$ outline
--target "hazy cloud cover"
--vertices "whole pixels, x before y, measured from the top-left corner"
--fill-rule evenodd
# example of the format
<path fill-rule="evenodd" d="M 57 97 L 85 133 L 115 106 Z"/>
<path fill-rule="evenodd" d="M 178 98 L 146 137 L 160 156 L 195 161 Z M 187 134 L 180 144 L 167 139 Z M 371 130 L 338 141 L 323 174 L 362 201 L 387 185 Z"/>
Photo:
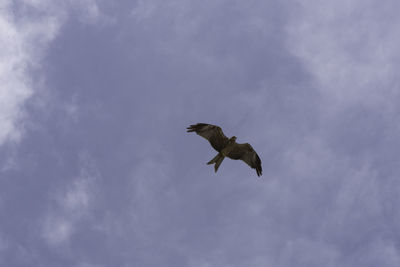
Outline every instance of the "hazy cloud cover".
<path fill-rule="evenodd" d="M 329 3 L 318 1 L 225 1 L 142 0 L 132 1 L 77 0 L 63 1 L 35 0 L 5 0 L 0 3 L 0 208 L 0 264 L 6 266 L 189 266 L 194 267 L 217 266 L 400 266 L 399 157 L 399 63 L 399 4 L 395 1 L 341 0 Z M 205 163 L 217 154 L 203 138 L 185 131 L 187 125 L 204 122 L 220 125 L 227 136 L 238 136 L 238 142 L 250 142 L 262 159 L 264 172 L 260 180 L 243 162 L 224 160 L 217 174 Z"/>

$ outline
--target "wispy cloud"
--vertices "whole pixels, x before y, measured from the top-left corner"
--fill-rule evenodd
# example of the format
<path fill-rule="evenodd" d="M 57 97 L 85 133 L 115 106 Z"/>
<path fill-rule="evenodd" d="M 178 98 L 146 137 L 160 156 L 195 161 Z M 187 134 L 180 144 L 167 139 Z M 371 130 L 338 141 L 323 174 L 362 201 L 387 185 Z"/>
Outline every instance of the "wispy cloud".
<path fill-rule="evenodd" d="M 39 77 L 33 77 L 33 70 L 37 70 L 40 65 L 47 48 L 58 34 L 70 11 L 76 10 L 80 12 L 82 20 L 91 23 L 98 21 L 102 19 L 106 20 L 106 16 L 101 13 L 95 0 L 91 0 L 69 1 L 64 3 L 44 0 L 27 1 L 23 0 L 19 1 L 5 0 L 0 2 L 0 81 L 2 85 L 0 89 L 0 146 L 8 141 L 17 142 L 21 137 L 24 131 L 24 119 L 29 115 L 25 113 L 24 105 L 29 98 L 34 95 L 37 89 Z M 39 75 L 36 71 L 34 75 Z"/>
<path fill-rule="evenodd" d="M 398 91 L 399 79 L 396 74 L 398 66 L 399 27 L 400 21 L 395 14 L 395 7 L 399 3 L 392 1 L 377 2 L 371 1 L 338 1 L 326 3 L 311 0 L 299 2 L 298 12 L 294 13 L 287 27 L 287 46 L 292 53 L 299 58 L 314 80 L 314 85 L 321 94 L 318 118 L 319 127 L 306 136 L 302 145 L 287 151 L 285 158 L 291 163 L 292 175 L 291 184 L 295 183 L 297 188 L 293 193 L 305 199 L 319 191 L 324 192 L 322 198 L 315 195 L 309 199 L 325 201 L 322 206 L 329 209 L 329 213 L 319 210 L 317 234 L 296 244 L 303 249 L 315 242 L 318 247 L 326 250 L 326 254 L 334 266 L 375 266 L 398 266 L 399 256 L 394 240 L 395 236 L 388 237 L 386 233 L 395 231 L 395 227 L 387 223 L 398 219 L 398 212 L 387 213 L 387 192 L 399 192 L 397 187 L 387 188 L 391 182 L 391 175 L 399 172 L 398 167 L 383 162 L 392 162 L 395 147 L 399 146 L 393 137 L 398 135 Z M 301 180 L 309 185 L 301 190 Z M 309 205 L 315 205 L 315 211 L 322 208 L 310 201 Z M 386 140 L 392 140 L 389 146 Z M 368 255 L 362 259 L 359 255 Z"/>
<path fill-rule="evenodd" d="M 81 154 L 81 166 L 80 173 L 66 188 L 58 189 L 56 190 L 55 194 L 50 196 L 51 200 L 49 210 L 42 223 L 43 237 L 50 245 L 68 244 L 69 239 L 74 233 L 77 224 L 83 219 L 88 217 L 94 200 L 95 200 L 95 187 L 96 181 L 99 177 L 99 174 L 93 161 L 87 154 Z"/>
<path fill-rule="evenodd" d="M 31 84 L 31 78 L 28 73 L 30 67 L 38 64 L 39 54 L 43 52 L 44 46 L 53 39 L 58 27 L 54 19 L 50 16 L 46 16 L 36 20 L 24 21 L 18 20 L 13 10 L 14 5 L 13 1 L 1 1 L 0 8 L 0 37 L 1 41 L 0 56 L 0 80 L 2 85 L 0 89 L 0 145 L 9 140 L 17 141 L 21 135 L 22 128 L 21 120 L 24 116 L 23 107 L 24 102 L 32 95 L 33 91 Z"/>
<path fill-rule="evenodd" d="M 398 21 L 394 0 L 377 5 L 372 1 L 339 1 L 323 4 L 317 1 L 233 1 L 120 1 L 110 5 L 117 16 L 115 25 L 101 28 L 105 1 L 77 1 L 25 0 L 17 9 L 23 16 L 13 16 L 10 1 L 7 11 L 16 36 L 26 36 L 28 43 L 19 62 L 33 62 L 20 73 L 28 94 L 15 105 L 19 111 L 36 91 L 29 68 L 38 66 L 52 40 L 63 34 L 46 58 L 49 81 L 56 93 L 48 117 L 41 121 L 44 131 L 35 133 L 2 169 L 14 179 L 1 179 L 0 211 L 10 216 L 9 223 L 2 223 L 6 254 L 12 255 L 14 248 L 21 247 L 39 258 L 37 263 L 74 266 L 163 266 L 399 266 L 398 242 L 400 230 L 398 164 L 399 132 L 396 99 L 398 30 L 394 26 Z M 187 124 L 204 121 L 219 124 L 228 136 L 238 135 L 240 142 L 250 142 L 262 157 L 264 174 L 261 180 L 242 162 L 226 159 L 217 174 L 206 163 L 216 153 L 204 139 L 184 132 Z M 9 120 L 21 137 L 24 115 Z M 30 220 L 24 224 L 13 224 L 27 217 L 36 222 L 40 232 L 32 234 Z M 45 31 L 46 22 L 53 23 L 50 33 Z M 89 152 L 77 156 L 81 148 Z M 16 164 L 25 167 L 14 172 Z"/>
<path fill-rule="evenodd" d="M 288 46 L 294 53 L 302 59 L 305 65 L 318 81 L 322 92 L 328 97 L 331 104 L 347 105 L 356 103 L 376 107 L 390 104 L 390 99 L 398 90 L 398 82 L 396 66 L 399 59 L 398 48 L 400 32 L 399 26 L 400 20 L 395 14 L 397 1 L 385 1 L 378 3 L 374 1 L 337 1 L 329 3 L 323 3 L 318 1 L 310 0 L 300 2 L 292 21 L 287 28 L 289 35 Z"/>

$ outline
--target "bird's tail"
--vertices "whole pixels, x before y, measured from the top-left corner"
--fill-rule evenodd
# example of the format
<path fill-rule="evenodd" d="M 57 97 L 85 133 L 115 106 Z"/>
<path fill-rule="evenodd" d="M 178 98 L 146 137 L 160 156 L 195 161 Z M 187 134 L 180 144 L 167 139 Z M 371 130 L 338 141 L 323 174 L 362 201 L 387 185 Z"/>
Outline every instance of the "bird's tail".
<path fill-rule="evenodd" d="M 218 154 L 211 160 L 207 163 L 208 165 L 216 163 L 215 164 L 214 168 L 216 173 L 220 165 L 224 159 L 225 157 L 220 153 Z"/>

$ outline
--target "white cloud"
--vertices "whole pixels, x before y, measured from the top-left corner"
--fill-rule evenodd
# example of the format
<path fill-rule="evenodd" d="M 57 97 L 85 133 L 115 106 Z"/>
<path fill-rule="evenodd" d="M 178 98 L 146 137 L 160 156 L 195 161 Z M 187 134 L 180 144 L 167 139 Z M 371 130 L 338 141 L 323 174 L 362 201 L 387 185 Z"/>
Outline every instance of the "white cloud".
<path fill-rule="evenodd" d="M 13 1 L 1 1 L 0 8 L 0 81 L 2 85 L 0 88 L 0 145 L 7 141 L 17 141 L 21 136 L 23 129 L 23 125 L 22 121 L 24 117 L 23 103 L 33 94 L 32 83 L 32 79 L 29 73 L 30 68 L 37 66 L 40 62 L 41 57 L 50 41 L 54 39 L 60 25 L 59 19 L 52 15 L 46 13 L 41 17 L 29 20 L 17 17 L 13 11 Z M 33 5 L 26 8 L 35 8 Z"/>
<path fill-rule="evenodd" d="M 79 176 L 67 186 L 67 188 L 56 190 L 55 194 L 51 196 L 51 206 L 49 211 L 46 215 L 42 225 L 43 229 L 42 233 L 45 240 L 51 245 L 55 245 L 67 243 L 73 234 L 78 223 L 83 219 L 88 217 L 95 195 L 95 182 L 99 175 L 97 169 L 90 156 L 82 154 L 81 157 L 81 167 Z"/>
<path fill-rule="evenodd" d="M 400 43 L 400 20 L 397 15 L 394 6 L 399 5 L 394 1 L 385 1 L 381 2 L 356 0 L 349 1 L 343 0 L 331 2 L 308 0 L 300 3 L 293 18 L 287 29 L 288 37 L 288 46 L 293 53 L 303 60 L 304 64 L 319 82 L 318 86 L 331 104 L 348 105 L 359 103 L 372 107 L 388 103 L 398 87 L 397 69 L 395 65 L 399 61 L 398 47 Z"/>
<path fill-rule="evenodd" d="M 15 140 L 19 138 L 20 132 L 17 128 L 17 120 L 22 116 L 20 107 L 25 100 L 32 94 L 29 84 L 29 80 L 25 77 L 26 67 L 29 58 L 26 53 L 25 42 L 27 38 L 16 25 L 12 23 L 13 19 L 11 15 L 11 1 L 7 1 L 0 3 L 0 60 L 0 81 L 1 85 L 0 90 L 0 144 L 3 144 L 7 139 Z"/>
<path fill-rule="evenodd" d="M 39 66 L 48 46 L 57 35 L 67 16 L 70 10 L 78 10 L 82 20 L 89 23 L 93 23 L 107 17 L 100 12 L 96 1 L 92 0 L 68 1 L 70 2 L 39 0 L 30 1 L 24 0 L 15 2 L 12 0 L 4 0 L 0 2 L 0 82 L 2 86 L 0 88 L 0 146 L 8 141 L 18 141 L 21 137 L 24 128 L 23 123 L 27 115 L 24 110 L 24 103 L 34 94 L 33 81 L 30 71 Z M 19 6 L 18 12 L 15 12 L 16 4 Z M 29 13 L 40 14 L 36 16 L 30 16 Z"/>
<path fill-rule="evenodd" d="M 398 191 L 388 180 L 386 168 L 380 163 L 380 159 L 391 158 L 390 149 L 384 149 L 381 139 L 386 138 L 392 139 L 398 132 L 396 124 L 397 116 L 393 111 L 398 110 L 397 98 L 399 82 L 397 73 L 399 58 L 398 48 L 400 44 L 400 20 L 396 14 L 399 3 L 394 1 L 362 1 L 358 0 L 326 2 L 308 0 L 300 3 L 287 28 L 287 45 L 293 54 L 297 56 L 315 79 L 315 86 L 321 93 L 323 101 L 320 112 L 321 129 L 315 133 L 318 137 L 313 137 L 305 142 L 306 147 L 295 148 L 287 153 L 293 164 L 294 174 L 315 180 L 306 182 L 310 188 L 317 186 L 323 188 L 326 192 L 323 199 L 329 207 L 329 213 L 319 217 L 323 219 L 318 232 L 319 238 L 325 241 L 316 246 L 327 249 L 327 254 L 332 260 L 338 258 L 342 266 L 398 266 L 399 254 L 392 242 L 396 237 L 386 237 L 386 232 L 395 232 L 395 227 L 390 224 L 398 217 L 397 212 L 390 210 L 390 214 L 386 216 L 385 207 L 389 201 L 387 195 Z M 370 138 L 352 150 L 346 148 L 375 129 L 379 132 L 377 140 Z M 360 117 L 350 117 L 353 110 L 361 110 Z M 374 147 L 378 150 L 365 151 L 364 146 Z M 371 116 L 368 120 L 362 121 L 362 116 Z M 362 129 L 363 123 L 372 127 Z M 360 127 L 351 124 L 360 122 Z M 339 136 L 336 130 L 344 133 Z M 331 126 L 340 121 L 335 128 Z M 351 129 L 359 130 L 354 134 Z M 380 114 L 375 117 L 370 114 Z M 344 147 L 341 151 L 338 146 Z"/>
<path fill-rule="evenodd" d="M 69 240 L 69 238 L 72 233 L 72 222 L 66 218 L 60 218 L 56 216 L 53 217 L 49 216 L 46 221 L 44 225 L 44 236 L 47 242 L 54 245 L 55 244 L 59 244 Z"/>

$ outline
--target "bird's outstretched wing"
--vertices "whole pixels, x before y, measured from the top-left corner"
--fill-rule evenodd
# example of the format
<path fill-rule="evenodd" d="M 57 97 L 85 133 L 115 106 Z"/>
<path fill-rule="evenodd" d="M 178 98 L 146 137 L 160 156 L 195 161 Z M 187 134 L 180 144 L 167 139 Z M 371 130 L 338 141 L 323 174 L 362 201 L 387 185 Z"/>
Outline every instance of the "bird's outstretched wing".
<path fill-rule="evenodd" d="M 243 161 L 247 164 L 252 168 L 255 169 L 258 176 L 262 175 L 262 170 L 261 161 L 258 155 L 251 145 L 247 143 L 243 143 L 245 144 L 236 144 L 228 154 L 227 156 L 230 158 L 235 159 L 239 159 Z"/>
<path fill-rule="evenodd" d="M 229 139 L 223 133 L 221 128 L 215 125 L 208 124 L 202 123 L 198 123 L 194 125 L 190 125 L 190 127 L 187 127 L 187 132 L 194 132 L 208 140 L 213 148 L 219 152 L 228 144 Z"/>

